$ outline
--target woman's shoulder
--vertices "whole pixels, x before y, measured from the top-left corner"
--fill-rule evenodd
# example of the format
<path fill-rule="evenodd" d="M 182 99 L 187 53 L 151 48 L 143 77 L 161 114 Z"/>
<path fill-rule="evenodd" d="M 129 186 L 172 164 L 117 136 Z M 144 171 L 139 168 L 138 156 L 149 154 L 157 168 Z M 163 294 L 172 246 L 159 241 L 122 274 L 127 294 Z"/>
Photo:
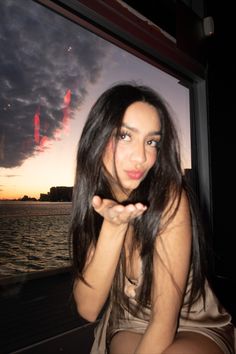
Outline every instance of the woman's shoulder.
<path fill-rule="evenodd" d="M 161 225 L 163 229 L 179 225 L 183 223 L 189 223 L 191 218 L 190 207 L 190 203 L 188 195 L 186 190 L 182 188 L 182 190 L 178 193 L 174 193 L 173 191 L 170 195 L 169 200 L 165 209 L 162 215 L 161 224 Z"/>

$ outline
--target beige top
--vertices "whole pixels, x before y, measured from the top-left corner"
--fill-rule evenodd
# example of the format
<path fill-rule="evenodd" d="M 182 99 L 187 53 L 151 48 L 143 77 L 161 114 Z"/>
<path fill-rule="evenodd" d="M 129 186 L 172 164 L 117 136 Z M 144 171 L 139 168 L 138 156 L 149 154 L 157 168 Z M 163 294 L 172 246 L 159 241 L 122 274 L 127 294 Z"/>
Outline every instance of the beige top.
<path fill-rule="evenodd" d="M 209 337 L 219 345 L 225 354 L 234 354 L 234 332 L 230 314 L 221 306 L 210 287 L 207 280 L 205 284 L 206 297 L 205 302 L 205 309 L 202 296 L 192 306 L 189 314 L 187 306 L 192 280 L 191 272 L 187 283 L 188 284 L 184 300 L 184 304 L 181 309 L 179 322 L 178 331 L 192 331 L 197 332 Z M 117 332 L 123 330 L 127 330 L 144 334 L 150 319 L 151 311 L 150 307 L 144 307 L 135 317 L 126 309 L 124 309 L 124 315 L 119 320 L 119 326 L 115 326 L 109 319 L 112 319 L 112 303 L 108 307 L 108 308 L 95 331 L 95 340 L 90 354 L 103 354 L 107 353 L 106 347 L 109 342 L 111 337 Z M 136 286 L 125 277 L 125 284 L 124 293 L 129 299 L 129 305 L 131 309 L 135 309 L 137 305 L 136 295 L 141 285 L 141 281 Z"/>

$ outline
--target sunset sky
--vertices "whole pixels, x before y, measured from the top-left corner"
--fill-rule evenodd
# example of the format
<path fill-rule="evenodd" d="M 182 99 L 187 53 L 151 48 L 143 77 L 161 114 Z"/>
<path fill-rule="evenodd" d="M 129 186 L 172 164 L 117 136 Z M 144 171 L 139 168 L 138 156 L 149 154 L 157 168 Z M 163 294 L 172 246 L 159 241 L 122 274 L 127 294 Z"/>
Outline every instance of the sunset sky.
<path fill-rule="evenodd" d="M 89 109 L 99 95 L 114 83 L 130 80 L 153 87 L 164 97 L 170 106 L 180 134 L 182 153 L 183 167 L 191 168 L 189 108 L 189 91 L 174 78 L 93 34 L 30 0 L 27 6 L 23 8 L 23 2 L 15 0 L 0 1 L 1 20 L 0 27 L 0 75 L 1 79 L 0 104 L 0 199 L 16 199 L 25 196 L 39 198 L 40 193 L 47 193 L 52 186 L 72 186 L 74 178 L 76 151 L 80 134 Z"/>

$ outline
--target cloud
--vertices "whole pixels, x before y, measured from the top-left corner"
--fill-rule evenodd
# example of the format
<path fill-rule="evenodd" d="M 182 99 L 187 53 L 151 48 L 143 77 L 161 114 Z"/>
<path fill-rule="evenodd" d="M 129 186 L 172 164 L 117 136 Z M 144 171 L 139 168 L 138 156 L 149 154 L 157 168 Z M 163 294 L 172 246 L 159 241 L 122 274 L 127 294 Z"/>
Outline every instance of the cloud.
<path fill-rule="evenodd" d="M 83 101 L 88 91 L 88 85 L 96 82 L 101 74 L 103 61 L 109 50 L 109 43 L 40 5 L 30 1 L 9 0 L 0 2 L 1 21 L 0 26 L 0 110 L 0 167 L 10 168 L 20 166 L 26 159 L 44 150 L 38 148 L 34 138 L 35 129 L 34 124 L 35 113 L 40 116 L 40 139 L 47 141 L 57 138 L 59 130 L 63 128 L 63 121 L 65 113 L 65 96 L 70 89 L 70 118 L 74 117 L 73 112 Z"/>

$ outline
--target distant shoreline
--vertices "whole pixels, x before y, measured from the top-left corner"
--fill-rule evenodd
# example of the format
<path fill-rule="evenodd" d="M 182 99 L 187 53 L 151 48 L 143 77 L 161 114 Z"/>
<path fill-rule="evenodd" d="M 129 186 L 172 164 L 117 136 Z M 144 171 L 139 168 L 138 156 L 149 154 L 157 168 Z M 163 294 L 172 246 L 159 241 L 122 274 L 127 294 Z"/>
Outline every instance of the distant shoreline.
<path fill-rule="evenodd" d="M 35 202 L 39 201 L 40 202 L 71 202 L 72 200 L 73 187 L 63 186 L 57 186 L 55 187 L 51 187 L 49 192 L 45 193 L 40 193 L 40 196 L 37 200 L 37 198 L 26 195 L 20 198 L 15 198 L 7 199 L 9 198 L 0 199 L 0 201 L 16 201 L 31 202 L 29 201 Z"/>

